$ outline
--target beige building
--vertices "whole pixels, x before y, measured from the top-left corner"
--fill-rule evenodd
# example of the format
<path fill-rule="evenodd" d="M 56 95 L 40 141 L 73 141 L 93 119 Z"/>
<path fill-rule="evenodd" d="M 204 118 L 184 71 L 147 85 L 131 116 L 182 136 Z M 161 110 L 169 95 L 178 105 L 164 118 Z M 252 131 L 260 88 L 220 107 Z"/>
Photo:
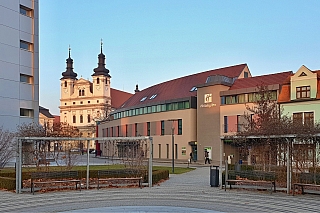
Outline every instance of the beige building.
<path fill-rule="evenodd" d="M 70 47 L 69 50 L 69 56 L 66 60 L 67 66 L 66 71 L 62 73 L 62 77 L 60 80 L 61 85 L 60 111 L 60 120 L 78 128 L 82 137 L 90 137 L 95 136 L 96 130 L 96 123 L 106 119 L 108 114 L 115 108 L 118 108 L 120 104 L 129 98 L 132 94 L 111 88 L 111 84 L 109 70 L 105 68 L 105 56 L 102 52 L 102 43 L 101 46 L 101 51 L 98 57 L 98 67 L 93 70 L 92 78 L 92 82 L 83 78 L 77 79 L 77 75 L 73 70 L 73 60 L 70 55 Z M 90 148 L 95 148 L 94 142 L 90 142 Z"/>

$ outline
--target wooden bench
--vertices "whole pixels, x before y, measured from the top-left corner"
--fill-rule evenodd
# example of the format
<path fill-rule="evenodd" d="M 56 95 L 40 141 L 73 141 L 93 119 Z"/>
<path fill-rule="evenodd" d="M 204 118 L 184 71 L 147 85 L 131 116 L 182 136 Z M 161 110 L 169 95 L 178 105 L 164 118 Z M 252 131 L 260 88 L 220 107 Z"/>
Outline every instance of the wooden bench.
<path fill-rule="evenodd" d="M 271 193 L 272 191 L 276 192 L 276 186 L 275 181 L 271 181 L 257 180 L 226 180 L 227 185 L 229 184 L 231 190 L 233 184 L 239 184 L 236 186 L 241 186 L 241 184 L 247 185 L 251 185 L 256 186 L 266 185 L 270 187 Z M 225 185 L 225 192 L 227 187 Z"/>
<path fill-rule="evenodd" d="M 75 183 L 76 191 L 78 188 L 78 184 L 81 192 L 81 181 L 82 180 L 78 179 L 78 171 L 56 171 L 54 172 L 37 172 L 31 173 L 31 193 L 35 194 L 34 193 L 35 189 L 35 185 L 45 184 L 60 183 L 65 183 L 69 182 L 71 183 Z M 73 178 L 71 179 L 66 179 L 68 178 Z M 36 180 L 41 180 L 39 181 L 34 181 Z"/>
<path fill-rule="evenodd" d="M 100 182 L 109 182 L 120 181 L 125 183 L 132 182 L 137 182 L 139 183 L 139 187 L 142 188 L 142 177 L 120 177 L 119 176 L 124 175 L 130 175 L 130 176 L 135 174 L 133 170 L 99 170 L 98 173 L 98 182 L 97 187 L 98 191 L 100 187 Z M 119 177 L 106 177 L 107 176 L 117 176 Z"/>
<path fill-rule="evenodd" d="M 270 186 L 271 192 L 276 192 L 276 176 L 274 172 L 254 171 L 232 171 L 232 170 L 228 172 L 228 179 L 226 180 L 225 187 L 225 192 L 227 187 L 226 185 L 229 185 L 231 190 L 232 189 L 232 185 L 238 185 L 236 186 L 247 185 L 256 186 L 269 188 Z"/>
<path fill-rule="evenodd" d="M 292 194 L 294 195 L 297 188 L 298 192 L 300 187 L 301 189 L 301 194 L 305 194 L 305 188 L 313 188 L 320 189 L 320 184 L 319 186 L 320 178 L 320 174 L 316 173 L 301 173 L 299 179 L 300 182 L 298 183 L 294 183 L 293 185 L 293 189 Z"/>

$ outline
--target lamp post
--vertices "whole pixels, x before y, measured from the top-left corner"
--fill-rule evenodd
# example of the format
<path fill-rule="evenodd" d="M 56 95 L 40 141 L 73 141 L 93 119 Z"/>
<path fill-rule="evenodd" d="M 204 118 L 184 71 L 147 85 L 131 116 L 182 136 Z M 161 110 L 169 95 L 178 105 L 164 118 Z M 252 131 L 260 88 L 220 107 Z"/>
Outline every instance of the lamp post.
<path fill-rule="evenodd" d="M 174 150 L 175 152 L 174 143 L 174 128 L 175 130 L 174 125 L 174 121 L 177 121 L 177 119 L 170 119 L 167 121 L 171 121 L 172 122 L 172 126 L 171 131 L 172 129 L 171 133 L 172 141 L 172 173 L 174 173 Z"/>

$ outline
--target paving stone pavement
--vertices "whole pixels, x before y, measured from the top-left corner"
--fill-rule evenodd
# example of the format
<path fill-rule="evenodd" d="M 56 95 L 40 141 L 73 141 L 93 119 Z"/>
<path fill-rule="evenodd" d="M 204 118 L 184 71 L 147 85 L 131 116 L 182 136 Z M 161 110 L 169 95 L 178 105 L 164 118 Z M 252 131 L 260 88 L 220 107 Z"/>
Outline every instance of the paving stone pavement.
<path fill-rule="evenodd" d="M 185 174 L 175 175 L 170 175 L 170 179 L 151 188 L 113 188 L 97 190 L 96 189 L 77 191 L 73 190 L 69 191 L 40 193 L 33 195 L 30 193 L 17 194 L 10 192 L 0 191 L 0 212 L 66 212 L 70 211 L 77 212 L 92 212 L 96 211 L 109 212 L 211 212 L 207 210 L 214 212 L 319 212 L 320 195 L 306 195 L 290 196 L 280 192 L 274 193 L 256 191 L 240 190 L 235 189 L 225 191 L 215 187 L 210 187 L 209 182 L 209 167 L 198 167 L 194 170 Z"/>

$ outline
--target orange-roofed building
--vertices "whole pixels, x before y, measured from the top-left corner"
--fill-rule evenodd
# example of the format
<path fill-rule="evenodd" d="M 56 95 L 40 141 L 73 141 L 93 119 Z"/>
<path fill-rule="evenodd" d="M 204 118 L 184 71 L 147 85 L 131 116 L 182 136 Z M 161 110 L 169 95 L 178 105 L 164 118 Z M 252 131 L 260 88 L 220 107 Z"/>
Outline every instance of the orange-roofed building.
<path fill-rule="evenodd" d="M 320 121 L 320 70 L 312 71 L 303 65 L 299 69 L 296 73 L 291 75 L 282 86 L 281 91 L 279 95 L 278 102 L 284 110 L 284 114 L 293 118 L 293 120 L 298 122 L 305 123 L 313 123 L 316 121 Z"/>

